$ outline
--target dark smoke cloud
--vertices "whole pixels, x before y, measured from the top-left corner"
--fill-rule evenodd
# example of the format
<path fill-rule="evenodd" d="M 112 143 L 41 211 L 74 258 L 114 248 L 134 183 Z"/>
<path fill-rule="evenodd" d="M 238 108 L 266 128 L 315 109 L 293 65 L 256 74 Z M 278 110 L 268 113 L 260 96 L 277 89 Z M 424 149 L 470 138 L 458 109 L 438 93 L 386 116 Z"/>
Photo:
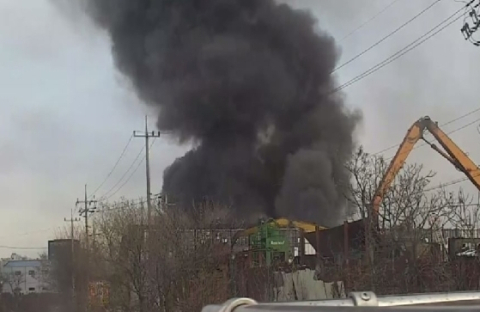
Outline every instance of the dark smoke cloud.
<path fill-rule="evenodd" d="M 354 147 L 352 135 L 360 118 L 358 113 L 348 111 L 339 96 L 325 95 L 334 85 L 331 74 L 338 56 L 333 38 L 324 33 L 316 32 L 316 20 L 309 14 L 269 0 L 91 0 L 88 9 L 93 18 L 111 37 L 115 62 L 119 70 L 129 78 L 142 100 L 159 109 L 158 128 L 175 134 L 181 142 L 195 142 L 196 147 L 173 163 L 164 173 L 164 191 L 185 204 L 206 197 L 232 206 L 241 218 L 256 214 L 314 221 L 326 225 L 336 224 L 345 214 L 343 189 L 349 178 L 344 166 Z"/>

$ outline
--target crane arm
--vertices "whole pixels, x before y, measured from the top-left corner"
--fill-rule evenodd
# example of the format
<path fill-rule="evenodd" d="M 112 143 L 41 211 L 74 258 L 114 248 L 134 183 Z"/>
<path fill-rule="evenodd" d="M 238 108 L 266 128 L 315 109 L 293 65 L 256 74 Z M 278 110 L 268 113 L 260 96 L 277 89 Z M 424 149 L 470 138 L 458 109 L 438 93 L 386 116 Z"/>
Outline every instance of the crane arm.
<path fill-rule="evenodd" d="M 403 166 L 410 153 L 413 149 L 416 143 L 421 139 L 425 141 L 432 148 L 454 165 L 459 171 L 463 172 L 472 183 L 480 190 L 480 170 L 476 164 L 438 127 L 437 123 L 433 121 L 427 116 L 420 119 L 413 124 L 408 131 L 404 139 L 388 167 L 378 187 L 372 202 L 372 211 L 375 216 L 378 216 L 379 208 L 385 194 L 390 187 L 399 171 Z M 427 141 L 423 136 L 425 129 L 431 133 L 444 150 L 439 149 L 436 145 Z"/>
<path fill-rule="evenodd" d="M 423 131 L 422 126 L 420 120 L 412 125 L 407 132 L 405 137 L 399 147 L 395 155 L 389 165 L 375 193 L 372 203 L 372 211 L 374 215 L 378 214 L 381 203 L 385 194 L 390 187 L 399 171 L 400 171 L 409 155 L 413 149 L 416 143 L 421 139 L 423 135 Z"/>
<path fill-rule="evenodd" d="M 474 184 L 476 188 L 480 191 L 480 170 L 477 165 L 477 164 L 472 161 L 463 150 L 461 150 L 448 136 L 448 135 L 441 130 L 436 123 L 435 123 L 428 118 L 425 121 L 425 125 L 426 129 L 430 132 L 439 143 L 448 155 L 449 157 L 443 155 L 441 150 L 438 149 L 435 145 L 428 142 L 431 147 L 441 154 L 455 166 L 459 171 L 463 172 L 470 181 Z"/>

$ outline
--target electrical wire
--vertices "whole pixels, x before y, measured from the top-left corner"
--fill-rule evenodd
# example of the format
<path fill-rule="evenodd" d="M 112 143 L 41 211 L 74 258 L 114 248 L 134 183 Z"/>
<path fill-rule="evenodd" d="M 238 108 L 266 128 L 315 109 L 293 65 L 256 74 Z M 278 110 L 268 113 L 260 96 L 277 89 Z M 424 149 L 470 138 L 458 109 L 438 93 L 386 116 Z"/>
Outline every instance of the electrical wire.
<path fill-rule="evenodd" d="M 436 31 L 435 30 L 450 20 L 461 11 L 469 7 L 476 0 L 470 0 L 465 6 L 458 10 L 429 31 L 399 51 L 383 61 L 374 66 L 360 75 L 357 76 L 346 83 L 335 89 L 331 93 L 337 92 L 355 83 L 380 69 L 389 64 L 397 59 L 420 45 L 440 32 L 465 15 L 465 12 Z M 434 187 L 422 190 L 422 192 L 427 192 L 448 186 L 454 185 L 469 180 L 465 177 L 447 182 Z M 475 121 L 461 127 L 453 131 L 449 132 L 449 134 L 460 130 L 475 123 L 480 119 L 475 120 Z M 474 110 L 474 111 L 450 121 L 448 124 L 471 114 L 479 110 L 479 109 Z M 376 153 L 377 154 L 398 146 L 399 145 L 395 145 Z M 477 175 L 472 176 L 476 177 Z"/>
<path fill-rule="evenodd" d="M 449 121 L 440 125 L 440 127 L 443 127 L 457 121 L 469 116 L 475 113 L 480 111 L 480 107 L 467 113 Z M 391 150 L 400 146 L 400 144 L 396 144 L 389 147 L 383 149 L 377 152 L 370 154 L 373 156 L 384 153 L 385 152 Z M 447 132 L 447 134 L 451 134 L 452 133 L 460 130 L 466 127 L 466 126 L 459 129 L 457 129 L 452 132 Z"/>
<path fill-rule="evenodd" d="M 142 199 L 144 200 L 134 201 L 129 201 L 123 205 L 122 206 L 110 207 L 106 209 L 104 209 L 105 212 L 109 212 L 113 211 L 126 209 L 131 208 L 137 208 L 137 206 L 148 203 L 146 199 Z"/>
<path fill-rule="evenodd" d="M 422 192 L 430 192 L 430 191 L 442 188 L 460 183 L 468 180 L 468 177 L 458 179 L 449 181 L 450 182 L 440 184 L 437 186 L 422 190 Z M 447 133 L 447 134 L 451 134 L 459 131 L 463 129 L 476 123 L 480 122 L 480 118 L 479 118 L 475 120 Z M 411 150 L 424 146 L 429 145 L 425 143 L 418 146 L 416 146 Z M 384 160 L 386 161 L 391 160 L 394 156 L 392 157 Z M 473 177 L 480 176 L 480 174 L 476 175 L 471 176 Z"/>
<path fill-rule="evenodd" d="M 462 182 L 469 180 L 467 177 L 463 177 L 465 178 L 462 178 L 451 180 L 445 183 L 441 183 L 436 186 L 420 190 L 419 192 L 414 194 L 410 194 L 410 196 L 421 193 L 431 192 L 432 191 L 450 186 L 455 185 Z M 475 174 L 471 176 L 474 178 L 480 176 L 480 174 Z"/>
<path fill-rule="evenodd" d="M 107 197 L 122 181 L 127 175 L 132 168 L 133 168 L 135 164 L 138 160 L 142 154 L 145 149 L 145 146 L 143 146 L 139 153 L 138 153 L 136 157 L 133 161 L 129 167 L 122 176 L 115 184 L 115 185 L 110 188 L 99 200 L 100 201 L 101 201 Z"/>
<path fill-rule="evenodd" d="M 413 194 L 409 194 L 409 196 L 412 196 L 424 193 L 429 192 L 440 189 L 450 186 L 469 180 L 467 177 L 463 177 L 465 178 L 454 179 L 456 180 L 451 180 L 445 183 L 442 183 L 436 186 L 424 189 L 419 190 L 418 192 L 414 192 Z M 479 206 L 480 208 L 480 204 L 467 204 L 463 206 L 469 207 L 467 206 Z M 474 178 L 480 175 L 480 174 L 476 174 L 471 176 Z M 451 205 L 454 206 L 461 206 L 457 204 L 458 205 Z"/>
<path fill-rule="evenodd" d="M 478 118 L 456 129 L 455 129 L 445 133 L 448 135 L 457 132 L 466 128 L 479 122 L 480 122 L 480 118 Z M 396 145 L 387 149 L 386 149 L 371 155 L 376 155 L 385 151 L 391 149 L 395 147 L 399 147 L 401 145 L 399 144 Z M 412 150 L 429 145 L 426 143 L 422 143 L 422 144 L 415 146 Z M 394 156 L 391 157 L 384 160 L 389 160 L 393 158 Z M 448 122 L 443 125 L 441 126 L 443 126 L 448 124 L 452 122 Z M 469 115 L 467 115 L 462 116 L 465 117 Z M 475 110 L 477 111 L 480 110 L 480 109 Z"/>
<path fill-rule="evenodd" d="M 130 180 L 145 160 L 146 159 L 142 159 L 124 182 L 116 191 L 108 196 L 109 197 L 104 198 L 104 200 L 108 200 L 109 199 L 119 192 Z M 151 145 L 150 143 L 150 148 L 152 147 L 155 142 L 155 137 L 152 141 Z"/>
<path fill-rule="evenodd" d="M 129 146 L 132 141 L 134 136 L 132 134 L 129 139 L 127 143 L 121 153 L 113 167 L 107 175 L 103 181 L 93 192 L 90 196 L 91 199 L 101 188 L 110 177 L 117 167 L 121 160 L 124 156 Z"/>
<path fill-rule="evenodd" d="M 442 183 L 436 186 L 422 190 L 422 192 L 429 192 L 435 190 L 453 185 L 469 180 L 468 176 L 463 178 L 455 179 L 456 180 L 451 180 L 445 183 Z M 461 130 L 478 122 L 480 122 L 480 118 L 477 119 L 461 127 L 449 132 L 448 134 L 450 134 Z M 480 172 L 479 174 L 476 174 L 472 175 L 472 178 L 476 178 L 476 177 L 480 176 Z M 423 146 L 427 145 L 425 144 L 424 144 L 413 148 L 413 149 Z M 393 158 L 394 157 L 385 160 L 387 160 L 387 161 Z"/>
<path fill-rule="evenodd" d="M 44 250 L 49 248 L 47 247 L 26 247 L 12 246 L 8 246 L 0 245 L 0 248 L 8 249 L 21 250 Z"/>
<path fill-rule="evenodd" d="M 446 133 L 448 135 L 457 132 L 475 124 L 477 124 L 480 122 L 480 118 L 477 119 L 462 126 L 458 128 L 453 130 Z M 427 143 L 423 143 L 421 144 L 416 146 L 411 150 L 414 150 L 421 147 L 429 145 Z M 388 160 L 387 161 L 392 159 L 396 156 L 393 156 L 384 160 Z"/>
<path fill-rule="evenodd" d="M 423 192 L 428 192 L 442 188 L 443 188 L 457 184 L 468 180 L 468 178 L 466 176 L 465 178 L 461 178 L 453 180 L 451 180 L 445 183 L 442 183 L 436 186 L 429 188 L 423 190 Z M 475 177 L 479 175 L 474 175 L 471 177 Z"/>
<path fill-rule="evenodd" d="M 400 0 L 395 0 L 391 2 L 381 10 L 375 14 L 370 18 L 368 20 L 361 24 L 346 35 L 339 40 L 339 42 L 342 42 L 349 37 L 364 27 L 375 19 L 386 11 L 392 6 Z"/>
<path fill-rule="evenodd" d="M 464 182 L 469 180 L 468 176 L 463 178 L 455 179 L 456 180 L 451 180 L 445 183 L 440 184 L 437 186 L 430 188 L 424 190 L 424 192 L 427 192 L 441 188 L 442 188 L 460 183 Z M 480 176 L 480 172 L 479 174 L 476 174 L 472 175 L 472 178 L 476 178 L 476 177 Z"/>
<path fill-rule="evenodd" d="M 143 163 L 144 162 L 143 158 L 137 165 L 135 168 L 124 182 L 125 183 L 121 184 L 119 188 L 109 196 L 104 199 L 104 200 L 108 200 L 109 199 L 119 192 L 130 180 L 132 177 Z"/>
<path fill-rule="evenodd" d="M 355 77 L 338 87 L 330 91 L 329 94 L 332 94 L 338 92 L 363 79 L 377 71 L 396 60 L 425 42 L 433 37 L 458 20 L 464 16 L 464 13 L 448 23 L 447 22 L 451 19 L 461 11 L 465 9 L 465 7 L 461 8 L 440 23 L 438 24 L 429 31 L 412 42 L 386 59 L 381 62 L 377 63 L 377 64 L 361 74 Z M 466 6 L 470 5 L 476 0 L 471 0 Z M 447 24 L 442 27 L 441 26 L 446 23 Z M 441 28 L 436 31 L 434 31 L 438 28 Z"/>
<path fill-rule="evenodd" d="M 463 10 L 467 9 L 475 0 L 471 0 L 458 10 L 429 31 L 411 43 L 388 58 L 374 66 L 360 75 L 357 76 L 346 83 L 334 89 L 331 93 L 334 93 L 339 91 L 362 79 L 392 62 L 419 45 L 432 37 L 458 19 L 465 15 L 465 12 L 459 17 L 428 37 L 421 41 L 417 42 L 450 19 Z M 463 118 L 480 110 L 480 108 L 475 110 L 448 122 L 440 126 L 444 126 L 451 123 Z M 371 155 L 376 155 L 390 150 L 399 146 L 399 144 L 396 144 L 382 150 Z M 409 49 L 407 48 L 412 47 Z"/>
<path fill-rule="evenodd" d="M 435 190 L 453 185 L 467 181 L 468 180 L 469 180 L 468 176 L 463 178 L 455 179 L 456 180 L 451 180 L 445 183 L 442 183 L 436 186 L 422 190 L 422 192 L 429 192 Z M 446 133 L 447 134 L 451 134 L 459 131 L 477 123 L 480 122 L 480 118 L 478 118 L 458 128 Z M 449 124 L 460 119 L 470 115 L 475 112 L 480 111 L 480 108 L 479 108 L 452 120 L 444 124 L 445 125 Z M 428 144 L 425 143 L 418 146 L 415 146 L 412 150 L 428 145 Z M 471 176 L 474 178 L 480 176 L 480 174 L 476 174 Z M 394 156 L 389 158 L 385 159 L 386 161 L 391 160 Z M 397 147 L 398 145 L 394 146 Z"/>
<path fill-rule="evenodd" d="M 103 211 L 108 212 L 122 209 L 129 208 L 135 208 L 140 205 L 145 204 L 149 201 L 146 199 L 139 198 L 138 201 L 136 200 L 127 201 L 128 208 L 125 204 L 121 206 L 111 207 L 108 208 L 103 210 Z M 152 198 L 157 200 L 161 197 L 161 193 L 151 195 L 155 198 Z"/>
<path fill-rule="evenodd" d="M 6 238 L 17 237 L 25 236 L 33 234 L 41 233 L 55 229 L 55 227 L 51 227 L 43 229 L 40 230 L 25 232 L 24 233 L 16 234 L 5 236 L 1 236 L 0 239 Z"/>
<path fill-rule="evenodd" d="M 418 13 L 406 22 L 401 25 L 381 39 L 363 51 L 344 63 L 336 67 L 332 72 L 333 73 L 354 61 L 380 44 L 384 41 L 389 38 L 402 29 L 433 7 L 441 1 L 442 0 L 435 0 L 435 1 Z"/>

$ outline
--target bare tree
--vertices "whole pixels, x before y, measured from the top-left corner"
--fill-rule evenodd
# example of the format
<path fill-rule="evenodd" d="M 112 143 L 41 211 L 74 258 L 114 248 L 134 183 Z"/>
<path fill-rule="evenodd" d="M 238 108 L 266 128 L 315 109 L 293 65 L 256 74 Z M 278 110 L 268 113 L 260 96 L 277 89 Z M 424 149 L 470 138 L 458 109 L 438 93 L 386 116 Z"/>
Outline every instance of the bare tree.
<path fill-rule="evenodd" d="M 424 264 L 431 256 L 431 245 L 427 244 L 428 240 L 429 227 L 432 217 L 443 220 L 450 220 L 452 215 L 452 206 L 443 194 L 442 189 L 435 192 L 428 192 L 427 188 L 435 174 L 431 171 L 425 172 L 420 164 L 406 164 L 395 178 L 391 186 L 384 195 L 378 212 L 380 231 L 375 239 L 367 236 L 372 233 L 370 221 L 366 225 L 366 232 L 369 251 L 376 252 L 367 254 L 369 272 L 367 280 L 368 287 L 379 290 L 388 291 L 384 284 L 389 284 L 394 292 L 418 291 L 432 286 L 425 285 L 420 277 L 424 274 L 429 274 L 433 276 L 444 276 L 444 268 L 440 266 L 441 273 L 424 272 Z M 378 186 L 388 167 L 388 163 L 381 157 L 370 155 L 359 149 L 348 166 L 353 178 L 347 198 L 354 207 L 357 215 L 363 219 L 371 221 L 371 204 L 377 191 Z M 392 284 L 392 276 L 393 272 L 402 272 L 396 282 Z M 441 285 L 438 281 L 430 284 L 437 286 Z"/>
<path fill-rule="evenodd" d="M 453 214 L 449 221 L 451 226 L 461 232 L 460 235 L 469 238 L 473 238 L 478 236 L 477 231 L 479 227 L 480 215 L 480 207 L 479 198 L 475 199 L 472 195 L 466 194 L 461 188 L 457 194 L 450 192 L 445 192 L 445 197 L 448 201 L 452 208 Z"/>
<path fill-rule="evenodd" d="M 228 265 L 230 257 L 230 240 L 220 236 L 222 229 L 233 227 L 228 210 L 212 203 L 197 205 L 188 210 L 164 207 L 153 219 L 151 224 L 146 224 L 145 207 L 133 202 L 125 201 L 104 206 L 95 218 L 93 225 L 97 233 L 92 252 L 95 256 L 95 262 L 90 273 L 91 280 L 102 280 L 110 283 L 110 308 L 117 309 L 143 311 L 155 310 L 164 311 L 189 311 L 201 308 L 206 303 L 225 300 L 229 297 Z"/>
<path fill-rule="evenodd" d="M 144 263 L 146 251 L 145 240 L 144 214 L 142 212 L 143 208 L 138 208 L 130 202 L 124 202 L 111 205 L 105 205 L 100 214 L 95 221 L 95 225 L 99 235 L 96 239 L 95 247 L 96 249 L 96 278 L 111 281 L 111 301 L 119 307 L 129 310 L 133 307 L 137 308 L 141 311 L 145 311 L 146 307 L 146 297 L 145 299 L 146 288 L 145 263 Z"/>
<path fill-rule="evenodd" d="M 159 302 L 159 308 L 169 311 L 181 308 L 181 311 L 188 311 L 198 309 L 209 301 L 214 302 L 225 300 L 228 296 L 228 282 L 225 277 L 228 273 L 228 260 L 230 256 L 230 245 L 226 244 L 225 238 L 221 236 L 220 229 L 227 229 L 236 227 L 226 208 L 207 202 L 192 208 L 188 213 L 181 213 L 177 210 L 169 209 L 161 217 L 157 218 L 155 229 L 155 237 L 163 237 L 153 241 L 152 263 L 155 274 L 150 282 L 154 287 L 153 301 Z"/>
<path fill-rule="evenodd" d="M 25 275 L 20 271 L 14 270 L 12 269 L 7 272 L 3 272 L 3 280 L 4 284 L 8 285 L 7 291 L 10 292 L 16 297 L 20 296 L 22 293 L 22 286 L 25 282 Z"/>
<path fill-rule="evenodd" d="M 45 253 L 41 253 L 38 258 L 40 262 L 40 268 L 39 266 L 36 270 L 36 274 L 35 275 L 41 286 L 40 286 L 43 291 L 53 291 L 59 288 L 56 281 L 53 277 L 52 272 L 51 265 L 48 259 L 48 255 Z"/>

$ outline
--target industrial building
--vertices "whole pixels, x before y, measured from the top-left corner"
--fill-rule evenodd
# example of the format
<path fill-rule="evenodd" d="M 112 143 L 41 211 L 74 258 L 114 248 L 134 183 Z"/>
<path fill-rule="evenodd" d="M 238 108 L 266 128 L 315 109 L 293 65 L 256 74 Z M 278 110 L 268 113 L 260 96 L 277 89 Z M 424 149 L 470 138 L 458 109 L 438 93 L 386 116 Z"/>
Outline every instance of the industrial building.
<path fill-rule="evenodd" d="M 4 293 L 12 293 L 23 294 L 34 293 L 47 292 L 48 290 L 43 274 L 42 262 L 39 260 L 12 259 L 5 262 L 2 267 L 2 274 L 3 278 L 2 291 Z"/>

